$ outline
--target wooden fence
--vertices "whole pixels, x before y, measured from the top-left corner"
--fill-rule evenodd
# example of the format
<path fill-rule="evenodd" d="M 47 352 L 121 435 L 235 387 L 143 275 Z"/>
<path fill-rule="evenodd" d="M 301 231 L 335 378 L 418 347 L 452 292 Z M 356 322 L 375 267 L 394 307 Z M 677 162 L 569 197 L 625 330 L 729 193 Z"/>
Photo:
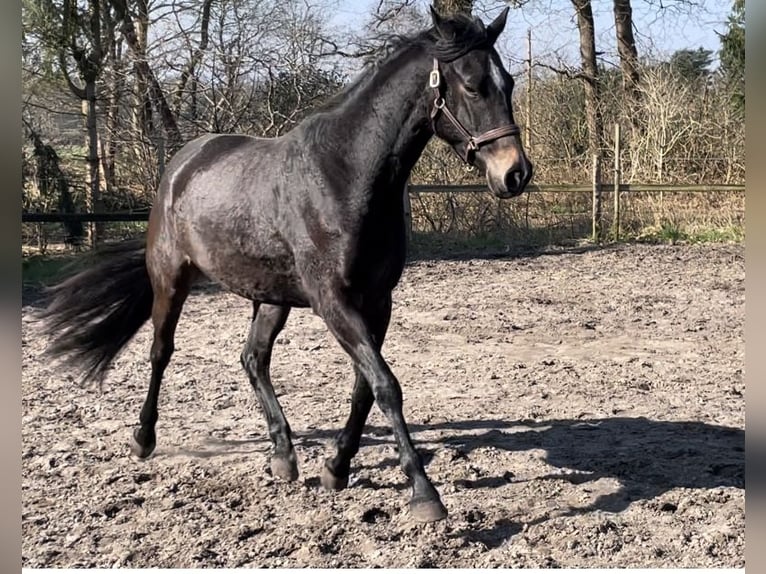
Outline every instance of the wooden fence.
<path fill-rule="evenodd" d="M 570 193 L 591 194 L 591 208 L 592 236 L 596 238 L 601 237 L 603 228 L 602 213 L 602 205 L 605 194 L 611 193 L 614 204 L 612 215 L 612 237 L 618 240 L 620 236 L 620 216 L 621 196 L 625 194 L 640 193 L 657 193 L 661 196 L 666 193 L 744 193 L 746 187 L 741 184 L 672 185 L 654 184 L 627 184 L 608 182 L 600 182 L 596 176 L 590 185 L 571 184 L 551 185 L 542 185 L 532 184 L 528 186 L 528 193 Z M 22 222 L 27 223 L 103 222 L 143 222 L 149 219 L 149 210 L 103 213 L 38 213 L 28 212 L 22 213 Z M 486 185 L 409 185 L 405 194 L 405 211 L 410 231 L 412 225 L 411 196 L 417 194 L 440 193 L 479 193 L 488 191 Z"/>

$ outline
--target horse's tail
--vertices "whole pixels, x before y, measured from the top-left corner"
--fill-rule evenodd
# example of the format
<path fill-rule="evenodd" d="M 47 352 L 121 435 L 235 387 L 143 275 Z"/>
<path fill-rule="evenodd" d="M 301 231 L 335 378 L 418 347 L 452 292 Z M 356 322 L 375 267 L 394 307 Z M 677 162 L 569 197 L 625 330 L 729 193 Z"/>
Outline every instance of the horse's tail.
<path fill-rule="evenodd" d="M 39 316 L 44 321 L 43 331 L 52 339 L 45 354 L 64 359 L 65 363 L 82 372 L 85 380 L 94 380 L 101 382 L 111 362 L 151 315 L 153 300 L 153 293 L 145 259 L 145 241 L 135 240 L 107 246 L 98 250 L 93 256 L 96 260 L 93 265 L 47 290 L 48 304 Z"/>

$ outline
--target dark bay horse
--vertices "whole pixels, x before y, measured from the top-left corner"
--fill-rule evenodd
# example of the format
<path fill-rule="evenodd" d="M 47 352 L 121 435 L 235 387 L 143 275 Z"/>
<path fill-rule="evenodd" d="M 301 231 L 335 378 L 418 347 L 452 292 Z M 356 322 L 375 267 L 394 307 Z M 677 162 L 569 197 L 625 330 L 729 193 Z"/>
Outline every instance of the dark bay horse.
<path fill-rule="evenodd" d="M 433 134 L 445 140 L 468 163 L 485 170 L 489 188 L 500 198 L 521 194 L 533 173 L 513 119 L 511 100 L 513 82 L 493 46 L 505 25 L 507 8 L 490 24 L 462 17 L 444 19 L 432 10 L 433 27 L 413 36 L 396 40 L 391 51 L 327 104 L 283 137 L 267 139 L 238 135 L 206 135 L 188 143 L 171 159 L 163 176 L 150 217 L 146 241 L 121 243 L 103 250 L 104 259 L 51 289 L 49 304 L 42 314 L 52 356 L 64 357 L 92 380 L 102 380 L 112 360 L 150 316 L 154 327 L 149 390 L 133 438 L 133 453 L 144 459 L 155 450 L 160 384 L 174 349 L 174 333 L 185 300 L 195 279 L 205 276 L 253 302 L 253 318 L 241 361 L 264 411 L 273 448 L 271 466 L 274 476 L 295 481 L 298 469 L 289 426 L 270 381 L 270 361 L 273 344 L 292 307 L 312 307 L 352 359 L 356 375 L 349 418 L 337 438 L 335 455 L 325 462 L 320 482 L 329 490 L 347 487 L 351 460 L 356 453 L 367 416 L 375 401 L 391 424 L 398 445 L 401 465 L 412 486 L 410 512 L 417 521 L 444 519 L 446 511 L 412 443 L 403 415 L 401 386 L 380 353 L 390 319 L 392 291 L 400 279 L 405 263 L 405 224 L 402 193 L 414 165 Z"/>

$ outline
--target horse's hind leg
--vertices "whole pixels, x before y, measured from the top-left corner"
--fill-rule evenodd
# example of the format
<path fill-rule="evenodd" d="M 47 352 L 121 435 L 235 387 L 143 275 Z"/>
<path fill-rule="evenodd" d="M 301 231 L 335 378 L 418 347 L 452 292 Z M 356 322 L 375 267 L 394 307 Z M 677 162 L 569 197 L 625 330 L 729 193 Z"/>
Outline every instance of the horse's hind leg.
<path fill-rule="evenodd" d="M 168 276 L 166 266 L 162 272 L 164 277 L 154 277 L 153 285 L 154 297 L 152 309 L 152 318 L 154 334 L 150 357 L 151 363 L 151 373 L 149 389 L 139 417 L 140 427 L 135 430 L 133 435 L 132 450 L 135 455 L 141 458 L 146 458 L 152 454 L 156 445 L 155 425 L 158 419 L 158 399 L 162 378 L 174 350 L 174 335 L 183 305 L 189 293 L 195 270 L 187 263 L 177 267 L 175 273 Z"/>
<path fill-rule="evenodd" d="M 347 486 L 352 458 L 357 454 L 363 429 L 368 415 L 374 402 L 374 397 L 368 381 L 355 365 L 356 377 L 352 397 L 350 414 L 345 426 L 338 435 L 336 441 L 336 452 L 335 456 L 326 460 L 321 477 L 322 484 L 326 489 L 339 490 Z M 382 347 L 389 323 L 391 312 L 391 297 L 387 296 L 374 307 L 368 308 L 364 314 L 365 321 L 369 327 L 371 335 L 378 350 Z"/>
<path fill-rule="evenodd" d="M 270 364 L 273 345 L 278 334 L 284 326 L 290 311 L 290 306 L 260 305 L 257 301 L 254 305 L 253 319 L 246 344 L 241 356 L 241 361 L 263 409 L 268 425 L 268 430 L 274 449 L 271 459 L 271 468 L 273 476 L 292 481 L 298 478 L 297 460 L 291 438 L 291 430 L 275 394 L 270 377 Z"/>

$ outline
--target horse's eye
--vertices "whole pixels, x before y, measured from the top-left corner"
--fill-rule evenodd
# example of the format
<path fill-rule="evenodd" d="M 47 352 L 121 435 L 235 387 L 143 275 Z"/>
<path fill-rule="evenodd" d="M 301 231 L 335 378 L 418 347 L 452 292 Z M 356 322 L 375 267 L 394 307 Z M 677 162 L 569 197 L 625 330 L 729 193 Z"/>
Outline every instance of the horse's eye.
<path fill-rule="evenodd" d="M 464 90 L 467 96 L 474 98 L 478 97 L 479 93 L 478 90 L 470 86 L 466 85 L 464 85 Z"/>

